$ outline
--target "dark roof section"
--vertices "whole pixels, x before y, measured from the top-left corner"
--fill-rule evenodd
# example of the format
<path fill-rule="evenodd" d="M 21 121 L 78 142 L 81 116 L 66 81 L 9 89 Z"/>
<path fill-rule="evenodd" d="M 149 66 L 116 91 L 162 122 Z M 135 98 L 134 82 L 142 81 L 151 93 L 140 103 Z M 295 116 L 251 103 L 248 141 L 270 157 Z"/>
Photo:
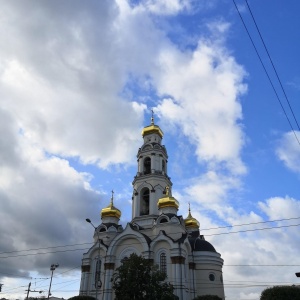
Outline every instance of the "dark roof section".
<path fill-rule="evenodd" d="M 192 251 L 203 251 L 216 252 L 215 248 L 207 241 L 205 240 L 203 235 L 200 235 L 199 237 L 199 231 L 196 231 L 189 235 L 189 241 L 192 248 Z"/>
<path fill-rule="evenodd" d="M 215 248 L 208 242 L 207 241 L 203 239 L 198 238 L 195 240 L 194 247 L 193 251 L 205 251 L 216 252 Z"/>

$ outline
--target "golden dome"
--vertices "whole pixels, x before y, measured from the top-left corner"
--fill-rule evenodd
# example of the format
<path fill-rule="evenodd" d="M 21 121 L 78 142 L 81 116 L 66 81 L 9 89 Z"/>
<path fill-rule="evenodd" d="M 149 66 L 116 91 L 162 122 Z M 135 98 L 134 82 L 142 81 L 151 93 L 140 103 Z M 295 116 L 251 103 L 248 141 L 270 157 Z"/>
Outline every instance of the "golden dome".
<path fill-rule="evenodd" d="M 144 127 L 144 129 L 142 131 L 142 136 L 148 135 L 154 133 L 158 134 L 161 138 L 163 137 L 163 133 L 159 126 L 152 124 L 151 125 Z"/>
<path fill-rule="evenodd" d="M 166 190 L 166 195 L 163 197 L 159 199 L 157 204 L 159 209 L 167 207 L 175 207 L 177 210 L 179 207 L 179 202 L 173 197 L 169 195 L 169 188 L 167 185 Z"/>
<path fill-rule="evenodd" d="M 144 129 L 142 131 L 142 137 L 145 137 L 143 136 L 148 135 L 154 133 L 158 134 L 161 138 L 163 137 L 163 133 L 159 126 L 155 125 L 154 122 L 154 113 L 152 108 L 152 110 L 151 125 L 144 127 Z"/>
<path fill-rule="evenodd" d="M 112 191 L 112 196 L 110 204 L 106 207 L 101 210 L 101 218 L 106 217 L 115 217 L 119 219 L 120 219 L 121 213 L 121 211 L 115 207 L 114 208 L 113 201 L 113 193 Z"/>
<path fill-rule="evenodd" d="M 194 218 L 193 218 L 191 214 L 190 207 L 189 208 L 189 212 L 188 216 L 184 221 L 186 229 L 187 228 L 196 228 L 194 227 L 198 228 L 200 227 L 200 223 Z"/>

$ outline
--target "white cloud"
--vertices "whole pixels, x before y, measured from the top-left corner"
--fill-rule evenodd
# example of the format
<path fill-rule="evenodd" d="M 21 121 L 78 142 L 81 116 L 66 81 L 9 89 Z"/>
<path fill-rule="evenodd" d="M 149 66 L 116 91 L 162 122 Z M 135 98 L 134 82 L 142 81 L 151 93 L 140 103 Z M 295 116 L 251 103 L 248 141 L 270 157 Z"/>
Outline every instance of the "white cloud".
<path fill-rule="evenodd" d="M 269 199 L 264 202 L 260 202 L 258 203 L 261 210 L 267 215 L 270 220 L 278 220 L 276 219 L 299 217 L 300 215 L 300 204 L 299 200 L 286 196 L 285 198 L 279 197 L 274 197 Z"/>
<path fill-rule="evenodd" d="M 146 0 L 144 4 L 147 9 L 151 12 L 156 14 L 169 15 L 174 15 L 179 13 L 184 10 L 190 10 L 192 5 L 192 2 L 188 0 Z"/>
<path fill-rule="evenodd" d="M 239 122 L 242 118 L 241 106 L 238 99 L 245 91 L 246 87 L 242 82 L 245 75 L 244 71 L 224 49 L 219 46 L 202 39 L 194 53 L 183 53 L 172 49 L 162 52 L 160 57 L 161 71 L 154 79 L 158 92 L 161 96 L 168 95 L 172 97 L 164 97 L 157 109 L 164 120 L 177 124 L 190 141 L 196 148 L 196 153 L 199 161 L 204 161 L 213 167 L 218 164 L 223 162 L 227 169 L 236 174 L 242 174 L 246 172 L 246 168 L 240 157 L 240 152 L 244 143 L 244 134 Z"/>
<path fill-rule="evenodd" d="M 300 136 L 300 132 L 298 131 L 291 132 L 292 131 L 285 133 L 280 140 L 277 147 L 276 152 L 276 153 L 280 160 L 282 160 L 286 167 L 295 172 L 300 173 L 300 153 L 299 149 L 300 145 L 299 146 Z"/>
<path fill-rule="evenodd" d="M 210 171 L 197 178 L 193 179 L 192 185 L 186 188 L 186 193 L 199 204 L 205 208 L 209 208 L 219 212 L 223 211 L 218 209 L 223 205 L 228 193 L 230 192 L 230 190 L 238 189 L 240 184 L 239 179 L 231 177 L 222 175 L 212 171 Z"/>

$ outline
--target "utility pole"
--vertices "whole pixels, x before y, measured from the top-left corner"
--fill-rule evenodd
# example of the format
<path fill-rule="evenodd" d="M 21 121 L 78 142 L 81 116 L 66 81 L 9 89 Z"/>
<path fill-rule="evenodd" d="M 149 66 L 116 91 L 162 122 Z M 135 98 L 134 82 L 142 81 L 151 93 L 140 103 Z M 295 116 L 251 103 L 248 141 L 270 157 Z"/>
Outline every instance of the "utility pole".
<path fill-rule="evenodd" d="M 51 278 L 49 288 L 48 295 L 47 299 L 49 299 L 50 295 L 52 280 L 54 270 L 58 267 L 59 267 L 59 264 L 52 264 L 50 267 L 50 271 L 52 271 L 51 276 Z"/>
<path fill-rule="evenodd" d="M 31 284 L 31 282 L 29 282 L 28 289 L 26 290 L 27 292 L 26 300 L 28 300 L 30 290 Z"/>
<path fill-rule="evenodd" d="M 43 291 L 40 291 L 30 290 L 31 285 L 31 281 L 28 286 L 28 289 L 24 291 L 28 292 L 27 293 L 26 300 L 28 300 L 29 296 L 29 293 L 32 292 L 37 292 L 41 294 Z"/>

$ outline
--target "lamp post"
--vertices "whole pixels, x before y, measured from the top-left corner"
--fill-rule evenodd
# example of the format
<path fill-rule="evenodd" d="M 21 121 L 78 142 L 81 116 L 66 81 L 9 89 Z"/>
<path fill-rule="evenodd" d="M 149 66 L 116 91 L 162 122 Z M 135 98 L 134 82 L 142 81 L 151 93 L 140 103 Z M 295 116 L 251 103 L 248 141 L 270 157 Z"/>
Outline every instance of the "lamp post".
<path fill-rule="evenodd" d="M 98 300 L 98 288 L 101 288 L 102 284 L 100 276 L 101 267 L 99 263 L 100 255 L 100 242 L 99 231 L 98 233 L 97 229 L 91 221 L 91 220 L 87 218 L 86 221 L 86 222 L 90 223 L 93 228 L 94 228 L 96 233 L 97 233 L 98 241 L 98 255 L 96 263 L 96 271 L 95 282 L 96 296 L 96 300 Z"/>
<path fill-rule="evenodd" d="M 49 299 L 51 287 L 53 274 L 54 270 L 58 267 L 59 267 L 59 264 L 53 264 L 50 266 L 51 274 L 51 278 L 49 288 L 48 295 L 47 299 Z"/>
<path fill-rule="evenodd" d="M 300 272 L 295 273 L 296 276 L 299 277 L 300 277 Z"/>

